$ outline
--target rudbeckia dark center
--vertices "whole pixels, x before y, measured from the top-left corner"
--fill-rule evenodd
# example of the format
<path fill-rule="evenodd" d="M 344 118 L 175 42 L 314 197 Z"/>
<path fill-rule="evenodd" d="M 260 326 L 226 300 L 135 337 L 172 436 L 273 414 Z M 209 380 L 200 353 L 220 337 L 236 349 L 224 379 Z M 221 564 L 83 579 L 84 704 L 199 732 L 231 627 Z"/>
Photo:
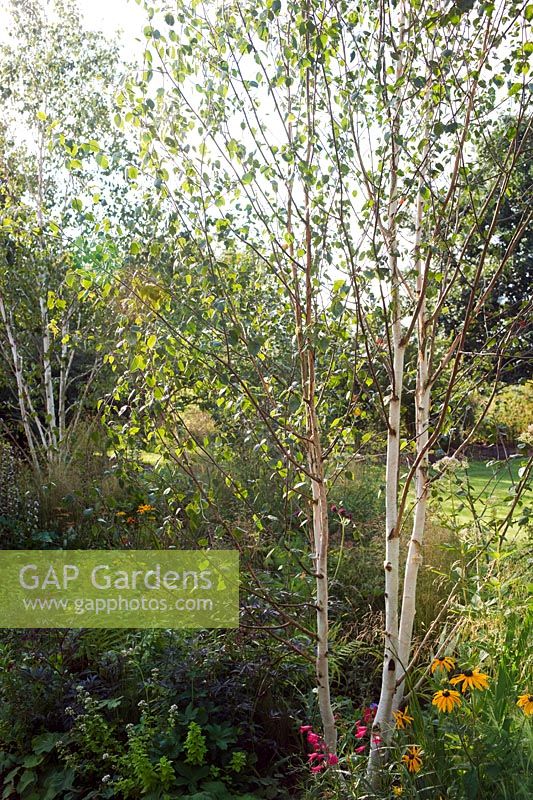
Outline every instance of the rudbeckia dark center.
<path fill-rule="evenodd" d="M 444 690 L 442 693 L 442 696 L 445 697 L 449 697 L 450 694 L 448 690 Z"/>
<path fill-rule="evenodd" d="M 473 674 L 472 670 L 465 670 L 463 673 L 464 676 L 467 677 L 471 677 Z"/>
<path fill-rule="evenodd" d="M 529 695 L 528 698 L 528 702 L 532 703 L 533 701 L 533 695 Z"/>

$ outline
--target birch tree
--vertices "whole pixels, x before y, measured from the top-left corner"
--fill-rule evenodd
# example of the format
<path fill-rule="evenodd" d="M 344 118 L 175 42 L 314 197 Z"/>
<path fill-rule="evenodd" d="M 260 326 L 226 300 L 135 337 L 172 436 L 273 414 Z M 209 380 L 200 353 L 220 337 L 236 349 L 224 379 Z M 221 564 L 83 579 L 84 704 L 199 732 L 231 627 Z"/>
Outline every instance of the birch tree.
<path fill-rule="evenodd" d="M 386 324 L 387 362 L 390 381 L 388 392 L 385 559 L 385 645 L 381 694 L 373 729 L 369 773 L 374 785 L 379 779 L 379 767 L 393 732 L 393 713 L 401 705 L 412 652 L 417 577 L 421 562 L 429 492 L 429 456 L 451 416 L 458 413 L 461 376 L 483 367 L 479 355 L 465 352 L 464 344 L 470 327 L 484 306 L 531 222 L 531 210 L 524 204 L 512 240 L 503 252 L 496 247 L 495 227 L 499 211 L 527 139 L 530 117 L 528 20 L 532 11 L 521 4 L 449 4 L 401 2 L 377 5 L 373 31 L 369 20 L 358 16 L 354 26 L 343 31 L 343 53 L 352 53 L 357 78 L 345 72 L 343 97 L 356 97 L 339 128 L 350 131 L 355 155 L 353 169 L 359 176 L 367 198 L 366 218 L 373 223 L 369 254 L 387 266 L 376 270 L 377 292 Z M 405 363 L 406 347 L 413 339 L 416 346 L 415 432 L 411 459 L 407 433 L 402 437 L 403 378 L 410 365 Z M 447 300 L 465 280 L 468 284 L 468 301 L 461 322 L 447 339 L 441 335 Z M 412 524 L 401 594 L 400 569 L 400 537 L 408 520 L 409 492 L 413 482 Z M 498 373 L 506 346 L 519 329 L 519 321 L 511 318 L 499 346 L 487 349 Z M 477 150 L 484 148 L 493 153 L 489 180 L 483 180 L 475 164 Z M 516 121 L 507 139 L 499 142 L 498 114 L 504 111 Z M 361 268 L 351 271 L 356 298 L 361 296 Z M 466 254 L 475 242 L 477 257 L 473 260 Z M 398 480 L 402 466 L 407 468 L 401 487 Z M 458 456 L 469 442 L 463 441 L 453 455 Z M 370 323 L 366 335 L 373 335 Z"/>
<path fill-rule="evenodd" d="M 180 353 L 195 352 L 239 392 L 294 473 L 296 487 L 309 486 L 311 543 L 316 585 L 316 662 L 318 698 L 327 747 L 334 753 L 336 737 L 328 672 L 327 492 L 337 469 L 363 451 L 355 449 L 354 397 L 361 384 L 362 368 L 386 432 L 385 625 L 381 696 L 373 728 L 369 775 L 375 785 L 393 733 L 393 713 L 402 703 L 411 664 L 417 576 L 421 562 L 430 483 L 429 460 L 441 435 L 460 408 L 463 379 L 484 367 L 481 357 L 464 352 L 466 334 L 511 259 L 532 217 L 526 206 L 505 251 L 495 245 L 495 223 L 529 128 L 529 7 L 519 3 L 349 2 L 286 4 L 274 0 L 261 7 L 244 2 L 147 5 L 146 54 L 140 81 L 130 82 L 119 97 L 124 123 L 138 129 L 143 169 L 154 176 L 162 203 L 172 210 L 176 269 L 188 271 L 187 291 L 201 303 L 211 343 L 203 343 L 189 324 L 172 334 Z M 257 260 L 276 285 L 294 325 L 294 356 L 300 379 L 285 384 L 287 373 L 277 371 L 266 337 L 257 339 L 244 329 L 233 296 L 239 284 L 226 282 L 234 260 L 244 253 Z M 460 284 L 470 287 L 463 321 L 450 335 L 442 332 L 448 303 Z M 131 281 L 129 291 L 164 321 L 176 300 L 161 286 L 156 308 Z M 405 429 L 405 379 L 416 371 L 414 439 Z M 338 416 L 328 414 L 326 401 L 339 385 L 339 368 L 350 391 L 337 404 Z M 510 319 L 505 335 L 490 354 L 492 371 L 518 326 Z M 403 580 L 400 574 L 401 535 L 410 519 L 412 525 Z M 505 142 L 499 141 L 498 114 L 515 119 Z M 478 170 L 475 153 L 482 145 L 490 155 L 490 169 Z M 250 366 L 245 380 L 235 356 L 238 347 Z M 279 397 L 297 399 L 289 414 Z M 469 442 L 465 439 L 454 454 L 458 457 Z"/>
<path fill-rule="evenodd" d="M 88 306 L 79 304 L 81 285 L 67 284 L 66 275 L 86 262 L 88 269 L 97 258 L 88 255 L 87 239 L 93 234 L 93 255 L 98 251 L 97 239 L 106 226 L 99 170 L 112 171 L 107 148 L 116 136 L 111 130 L 112 92 L 104 84 L 111 82 L 117 62 L 117 52 L 97 34 L 84 32 L 75 4 L 61 1 L 46 9 L 38 2 L 23 3 L 14 1 L 10 6 L 11 38 L 0 50 L 0 70 L 4 94 L 2 151 L 0 164 L 3 193 L 1 213 L 3 237 L 0 276 L 0 354 L 13 378 L 14 392 L 29 457 L 35 469 L 66 457 L 68 428 L 76 428 L 102 359 L 86 347 L 96 331 Z"/>
<path fill-rule="evenodd" d="M 312 2 L 282 11 L 278 1 L 260 9 L 249 3 L 194 5 L 178 3 L 172 10 L 147 6 L 149 21 L 145 31 L 148 43 L 141 83 L 127 85 L 122 97 L 124 121 L 139 126 L 143 167 L 155 174 L 162 196 L 175 215 L 174 242 L 176 264 L 189 272 L 189 293 L 204 305 L 203 323 L 209 332 L 209 343 L 200 344 L 188 323 L 176 346 L 183 359 L 193 352 L 215 376 L 224 376 L 222 403 L 234 391 L 264 455 L 278 452 L 278 472 L 285 475 L 287 497 L 298 495 L 309 516 L 309 550 L 302 565 L 315 582 L 316 628 L 312 633 L 318 703 L 327 750 L 333 755 L 338 744 L 330 690 L 329 648 L 328 551 L 329 542 L 328 489 L 335 472 L 342 469 L 343 452 L 356 435 L 354 369 L 348 358 L 361 347 L 348 331 L 345 281 L 335 274 L 335 252 L 341 252 L 333 225 L 338 202 L 333 193 L 335 164 L 323 146 L 317 121 L 323 113 L 322 70 L 328 59 L 328 42 L 337 36 L 335 24 L 319 27 Z M 278 364 L 262 296 L 257 297 L 257 318 L 246 325 L 233 292 L 234 261 L 244 258 L 257 263 L 278 296 L 281 325 L 291 320 L 292 338 L 285 362 Z M 160 304 L 167 318 L 178 298 L 166 285 L 167 299 Z M 292 612 L 282 623 L 301 630 L 302 621 Z M 325 285 L 336 302 L 334 315 L 330 310 L 330 298 L 323 295 Z M 357 371 L 357 381 L 364 381 L 361 369 Z M 353 450 L 345 456 L 349 462 L 355 455 Z M 269 626 L 274 636 L 281 631 Z"/>

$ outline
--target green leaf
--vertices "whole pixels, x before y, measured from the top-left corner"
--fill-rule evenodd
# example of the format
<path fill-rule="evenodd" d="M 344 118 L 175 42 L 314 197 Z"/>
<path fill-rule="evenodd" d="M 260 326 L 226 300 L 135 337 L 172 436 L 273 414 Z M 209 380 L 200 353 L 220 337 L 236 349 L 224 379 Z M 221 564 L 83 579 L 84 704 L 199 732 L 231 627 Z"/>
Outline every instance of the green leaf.
<path fill-rule="evenodd" d="M 137 354 L 134 358 L 131 364 L 131 371 L 144 370 L 146 366 L 146 362 L 142 356 L 143 355 Z"/>
<path fill-rule="evenodd" d="M 13 780 L 20 771 L 22 767 L 18 766 L 17 766 L 11 770 L 10 771 L 3 779 L 4 783 L 7 784 L 13 781 Z M 4 793 L 3 798 L 5 794 L 6 793 Z"/>
<path fill-rule="evenodd" d="M 157 341 L 157 338 L 155 334 L 153 334 L 147 338 L 147 346 L 149 349 L 153 349 Z"/>
<path fill-rule="evenodd" d="M 44 787 L 47 791 L 42 795 L 42 800 L 55 800 L 55 798 L 63 796 L 66 791 L 72 789 L 75 775 L 72 769 L 69 769 L 58 772 L 53 772 L 44 782 Z"/>
<path fill-rule="evenodd" d="M 99 166 L 103 169 L 108 169 L 109 167 L 109 160 L 108 158 L 105 154 L 99 153 L 96 156 L 96 160 Z"/>
<path fill-rule="evenodd" d="M 57 742 L 62 738 L 63 734 L 51 732 L 39 735 L 32 740 L 32 746 L 34 753 L 38 754 L 49 753 L 54 749 Z"/>
<path fill-rule="evenodd" d="M 36 772 L 32 770 L 26 770 L 22 775 L 18 784 L 17 788 L 17 792 L 20 794 L 29 786 L 34 783 L 35 783 L 37 776 Z"/>

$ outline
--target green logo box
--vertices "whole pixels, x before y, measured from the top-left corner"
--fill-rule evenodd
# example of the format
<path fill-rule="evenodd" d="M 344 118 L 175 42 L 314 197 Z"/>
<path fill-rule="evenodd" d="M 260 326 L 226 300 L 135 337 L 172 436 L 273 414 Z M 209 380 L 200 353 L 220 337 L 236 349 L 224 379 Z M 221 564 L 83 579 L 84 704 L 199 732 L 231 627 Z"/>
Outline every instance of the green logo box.
<path fill-rule="evenodd" d="M 79 550 L 61 551 L 46 550 L 0 551 L 0 628 L 236 628 L 239 621 L 239 553 L 233 550 L 203 551 L 178 550 L 84 551 Z"/>

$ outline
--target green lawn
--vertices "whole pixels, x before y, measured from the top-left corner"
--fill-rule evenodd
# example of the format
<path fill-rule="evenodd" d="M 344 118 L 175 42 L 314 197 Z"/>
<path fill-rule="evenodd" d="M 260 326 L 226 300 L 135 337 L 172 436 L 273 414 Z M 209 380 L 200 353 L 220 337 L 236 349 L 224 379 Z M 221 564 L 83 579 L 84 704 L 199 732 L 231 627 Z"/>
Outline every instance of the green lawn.
<path fill-rule="evenodd" d="M 509 512 L 514 495 L 514 491 L 519 481 L 519 469 L 524 463 L 524 458 L 514 458 L 504 462 L 490 462 L 474 461 L 469 463 L 467 470 L 461 470 L 453 478 L 445 477 L 439 479 L 437 501 L 440 506 L 445 505 L 446 516 L 454 516 L 459 526 L 468 526 L 472 524 L 474 515 L 484 523 L 504 519 Z M 517 506 L 514 512 L 514 531 L 521 526 L 519 521 L 524 509 L 533 504 L 533 492 L 531 488 L 522 495 L 521 505 Z"/>

